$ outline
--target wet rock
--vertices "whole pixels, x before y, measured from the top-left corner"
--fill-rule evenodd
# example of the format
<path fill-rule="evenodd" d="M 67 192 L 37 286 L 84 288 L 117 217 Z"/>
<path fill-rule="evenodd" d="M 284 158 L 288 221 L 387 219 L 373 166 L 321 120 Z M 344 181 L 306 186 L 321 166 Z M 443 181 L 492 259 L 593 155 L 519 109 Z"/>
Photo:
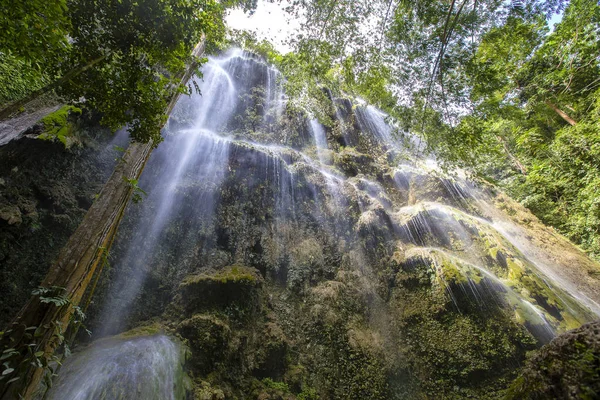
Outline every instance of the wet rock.
<path fill-rule="evenodd" d="M 187 339 L 192 350 L 192 362 L 199 371 L 207 373 L 214 369 L 217 363 L 224 361 L 224 356 L 227 350 L 229 341 L 231 337 L 231 330 L 228 324 L 217 317 L 207 314 L 197 314 L 185 320 L 178 325 L 177 331 L 183 338 Z"/>
<path fill-rule="evenodd" d="M 20 211 L 18 207 L 9 205 L 4 205 L 0 210 L 0 218 L 10 225 L 18 225 L 22 223 L 22 216 Z"/>
<path fill-rule="evenodd" d="M 212 273 L 203 273 L 189 276 L 183 280 L 179 289 L 182 297 L 182 301 L 188 311 L 200 310 L 215 307 L 222 308 L 235 303 L 241 307 L 251 309 L 257 306 L 258 300 L 258 289 L 262 286 L 263 281 L 256 269 L 242 266 L 230 266 Z"/>
<path fill-rule="evenodd" d="M 367 154 L 361 153 L 350 147 L 343 148 L 345 149 L 336 155 L 334 164 L 348 176 L 355 176 L 360 173 L 367 174 L 373 171 L 374 167 L 373 162 L 373 157 Z"/>
<path fill-rule="evenodd" d="M 597 399 L 600 392 L 600 321 L 586 324 L 579 328 L 560 335 L 529 358 L 521 374 L 512 385 L 508 392 L 507 399 L 521 400 L 536 399 Z"/>
<path fill-rule="evenodd" d="M 2 181 L 0 188 L 0 283 L 0 326 L 4 326 L 27 301 L 32 290 L 38 286 L 61 248 L 83 217 L 91 202 L 78 204 L 76 197 L 92 199 L 109 176 L 115 162 L 115 152 L 112 145 L 128 141 L 125 135 L 108 144 L 113 137 L 106 128 L 91 125 L 95 123 L 86 119 L 80 121 L 78 136 L 86 138 L 84 147 L 66 150 L 62 144 L 23 137 L 12 141 L 0 147 L 0 174 Z"/>
<path fill-rule="evenodd" d="M 313 276 L 319 275 L 319 270 L 324 268 L 325 262 L 322 245 L 314 238 L 309 238 L 302 241 L 290 251 L 291 256 L 287 273 L 287 280 L 288 286 L 296 290 L 300 290 L 304 285 L 309 283 Z"/>
<path fill-rule="evenodd" d="M 254 372 L 254 376 L 261 377 L 280 378 L 284 375 L 287 368 L 287 358 L 288 344 L 287 339 L 282 329 L 276 323 L 270 322 L 266 324 L 262 334 L 262 345 L 257 356 L 257 362 L 258 366 Z"/>

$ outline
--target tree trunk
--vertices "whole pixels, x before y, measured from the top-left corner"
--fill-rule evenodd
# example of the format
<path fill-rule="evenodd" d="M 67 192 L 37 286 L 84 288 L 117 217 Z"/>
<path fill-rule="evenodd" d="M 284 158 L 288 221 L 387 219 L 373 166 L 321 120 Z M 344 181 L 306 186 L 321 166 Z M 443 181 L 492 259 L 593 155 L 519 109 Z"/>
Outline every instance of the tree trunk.
<path fill-rule="evenodd" d="M 106 56 L 102 56 L 93 60 L 87 64 L 76 68 L 68 72 L 61 78 L 31 93 L 25 97 L 12 103 L 0 111 L 0 121 L 5 120 L 20 109 L 23 106 L 56 88 L 59 87 L 70 79 L 86 71 L 102 61 L 106 58 Z"/>
<path fill-rule="evenodd" d="M 132 143 L 102 189 L 98 198 L 89 209 L 81 223 L 61 251 L 56 262 L 50 269 L 40 286 L 59 294 L 59 298 L 66 299 L 65 303 L 48 301 L 48 295 L 35 295 L 25 305 L 0 339 L 0 347 L 3 351 L 2 355 L 14 371 L 5 374 L 0 382 L 0 399 L 5 400 L 21 398 L 31 399 L 39 387 L 40 381 L 48 371 L 44 367 L 52 358 L 56 350 L 63 340 L 63 335 L 68 327 L 73 314 L 95 273 L 100 273 L 103 265 L 101 261 L 111 244 L 133 191 L 132 180 L 138 180 L 153 148 L 153 142 L 147 143 Z M 182 75 L 181 82 L 185 83 L 192 75 L 198 66 L 195 60 Z M 179 95 L 175 91 L 165 112 L 169 114 L 175 105 Z M 193 56 L 199 56 L 204 50 L 204 40 L 194 50 Z"/>
<path fill-rule="evenodd" d="M 554 104 L 548 100 L 546 100 L 546 104 L 562 118 L 568 123 L 572 126 L 574 126 L 578 123 L 576 121 L 569 117 L 566 113 L 561 110 Z"/>
<path fill-rule="evenodd" d="M 496 137 L 502 144 L 504 150 L 507 155 L 513 163 L 518 170 L 524 175 L 527 175 L 527 170 L 526 168 L 517 158 L 510 150 L 507 143 L 506 142 L 503 138 L 497 135 Z"/>

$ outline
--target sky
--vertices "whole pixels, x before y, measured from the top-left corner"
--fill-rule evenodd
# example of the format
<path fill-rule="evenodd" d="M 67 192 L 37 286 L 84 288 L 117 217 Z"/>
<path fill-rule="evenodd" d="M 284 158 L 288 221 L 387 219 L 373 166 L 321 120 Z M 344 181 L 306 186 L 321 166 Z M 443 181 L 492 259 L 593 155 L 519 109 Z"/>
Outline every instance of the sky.
<path fill-rule="evenodd" d="M 231 10 L 226 18 L 227 25 L 234 29 L 246 30 L 256 32 L 258 39 L 266 39 L 272 42 L 275 47 L 280 53 L 284 54 L 292 50 L 290 46 L 286 43 L 287 39 L 296 34 L 300 28 L 300 20 L 292 18 L 284 9 L 290 2 L 287 0 L 273 1 L 263 0 L 259 0 L 255 12 L 251 15 L 245 13 L 240 9 Z M 554 29 L 554 25 L 562 20 L 563 13 L 561 12 L 552 16 L 548 22 L 551 31 Z"/>
<path fill-rule="evenodd" d="M 257 6 L 256 11 L 250 16 L 239 9 L 232 10 L 226 18 L 226 22 L 230 28 L 256 32 L 259 39 L 267 39 L 273 43 L 277 50 L 283 54 L 291 51 L 291 48 L 285 43 L 286 39 L 295 34 L 300 28 L 300 21 L 296 19 L 291 19 L 289 14 L 284 11 L 284 7 L 289 2 L 285 0 L 273 3 L 265 0 L 259 0 Z"/>
<path fill-rule="evenodd" d="M 559 12 L 561 13 L 554 14 L 550 19 L 548 22 L 548 25 L 551 31 L 555 30 L 554 29 L 555 24 L 561 22 L 563 16 L 563 12 Z"/>

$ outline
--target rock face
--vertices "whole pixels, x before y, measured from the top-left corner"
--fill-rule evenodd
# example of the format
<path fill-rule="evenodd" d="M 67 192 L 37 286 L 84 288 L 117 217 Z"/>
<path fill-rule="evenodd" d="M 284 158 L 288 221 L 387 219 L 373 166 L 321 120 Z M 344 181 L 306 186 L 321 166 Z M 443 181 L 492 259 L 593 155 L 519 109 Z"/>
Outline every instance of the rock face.
<path fill-rule="evenodd" d="M 517 205 L 490 189 L 441 172 L 433 160 L 415 156 L 419 141 L 389 125 L 380 110 L 343 98 L 332 97 L 330 111 L 333 126 L 324 126 L 310 116 L 287 107 L 278 72 L 250 53 L 234 50 L 212 59 L 204 72 L 203 95 L 180 99 L 164 133 L 165 140 L 154 152 L 138 185 L 148 194 L 129 207 L 87 315 L 95 339 L 154 322 L 187 344 L 189 352 L 186 368 L 192 382 L 189 394 L 201 399 L 340 399 L 501 398 L 515 378 L 529 351 L 539 349 L 556 335 L 595 319 L 599 267 Z"/>
<path fill-rule="evenodd" d="M 522 373 L 509 390 L 508 399 L 590 399 L 597 398 L 600 392 L 600 321 L 596 321 L 559 336 L 528 359 Z"/>
<path fill-rule="evenodd" d="M 96 126 L 97 121 L 81 120 L 76 132 L 81 138 L 82 145 L 68 150 L 60 143 L 31 138 L 40 131 L 35 127 L 29 131 L 27 136 L 0 146 L 0 329 L 4 327 L 26 302 L 47 272 L 54 258 L 77 226 L 111 172 L 120 153 L 113 148 L 117 144 L 126 146 L 127 138 L 123 135 L 114 136 L 107 130 Z"/>
<path fill-rule="evenodd" d="M 192 310 L 200 308 L 221 307 L 227 307 L 233 304 L 243 304 L 245 307 L 252 308 L 256 302 L 256 288 L 261 286 L 262 278 L 258 275 L 254 269 L 241 266 L 229 266 L 213 274 L 201 274 L 189 276 L 184 279 L 180 287 L 181 297 L 181 302 L 188 310 Z"/>

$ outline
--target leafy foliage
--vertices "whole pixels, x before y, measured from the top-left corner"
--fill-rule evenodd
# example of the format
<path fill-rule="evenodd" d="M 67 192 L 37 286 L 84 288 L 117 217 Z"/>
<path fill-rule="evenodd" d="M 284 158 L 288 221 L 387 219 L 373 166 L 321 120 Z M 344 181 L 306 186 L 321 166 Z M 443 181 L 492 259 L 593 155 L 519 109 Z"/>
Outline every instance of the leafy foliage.
<path fill-rule="evenodd" d="M 25 341 L 13 347 L 3 348 L 0 357 L 4 368 L 0 376 L 0 382 L 6 379 L 6 384 L 20 380 L 23 372 L 31 365 L 44 370 L 44 382 L 48 388 L 52 386 L 52 378 L 56 376 L 55 371 L 61 364 L 62 356 L 52 353 L 47 353 L 44 347 L 42 338 L 47 332 L 51 333 L 52 339 L 57 341 L 58 345 L 63 345 L 64 356 L 68 357 L 71 353 L 68 345 L 65 341 L 63 323 L 58 319 L 42 326 L 30 326 L 24 329 L 23 337 Z M 86 317 L 81 308 L 72 304 L 70 299 L 65 294 L 65 288 L 56 286 L 50 287 L 38 287 L 32 291 L 32 295 L 44 304 L 49 304 L 59 308 L 72 307 L 71 319 L 77 324 L 81 324 Z M 9 329 L 0 333 L 0 338 L 11 333 L 14 328 Z M 23 358 L 19 358 L 23 353 L 27 355 Z"/>
<path fill-rule="evenodd" d="M 58 307 L 61 307 L 65 305 L 69 304 L 69 300 L 62 293 L 64 292 L 64 288 L 58 287 L 49 287 L 51 288 L 44 287 L 40 287 L 31 292 L 33 296 L 38 296 L 41 302 L 48 304 L 53 304 Z"/>
<path fill-rule="evenodd" d="M 213 0 L 60 0 L 50 2 L 46 10 L 42 1 L 1 4 L 0 9 L 9 10 L 0 21 L 3 29 L 0 39 L 0 49 L 4 53 L 13 55 L 36 70 L 49 69 L 58 93 L 67 100 L 101 112 L 103 116 L 102 122 L 114 130 L 126 125 L 134 140 L 160 142 L 160 129 L 166 118 L 164 111 L 174 90 L 186 92 L 188 88 L 179 82 L 182 72 L 192 61 L 191 51 L 204 37 L 209 50 L 225 37 L 224 14 L 227 8 L 240 5 L 249 10 L 256 5 L 254 1 L 242 0 L 217 1 Z"/>
<path fill-rule="evenodd" d="M 453 159 L 457 164 L 469 167 L 481 175 L 494 180 L 529 208 L 546 223 L 554 226 L 596 257 L 600 256 L 600 237 L 598 229 L 598 182 L 600 171 L 597 166 L 599 133 L 598 128 L 600 90 L 600 66 L 597 56 L 600 52 L 599 22 L 600 8 L 595 2 L 577 0 L 570 3 L 561 22 L 550 35 L 540 19 L 529 21 L 510 19 L 504 27 L 490 31 L 485 37 L 469 67 L 470 80 L 474 82 L 471 97 L 475 107 L 472 115 L 462 119 L 456 130 L 445 129 L 438 137 L 435 148 L 447 159 Z"/>
<path fill-rule="evenodd" d="M 48 83 L 48 77 L 44 73 L 32 68 L 29 64 L 22 60 L 6 53 L 0 53 L 0 106 L 9 103 L 25 96 L 32 90 L 36 90 Z"/>
<path fill-rule="evenodd" d="M 141 196 L 147 196 L 147 193 L 142 189 L 138 186 L 138 180 L 136 179 L 123 177 L 124 181 L 132 188 L 132 201 L 136 204 L 142 201 L 143 197 Z"/>
<path fill-rule="evenodd" d="M 21 2 L 16 2 L 9 0 L 0 0 L 0 49 L 3 57 L 13 57 L 31 64 L 38 71 L 47 68 L 55 67 L 56 63 L 70 47 L 68 36 L 71 26 L 68 15 L 67 0 L 29 0 Z"/>

